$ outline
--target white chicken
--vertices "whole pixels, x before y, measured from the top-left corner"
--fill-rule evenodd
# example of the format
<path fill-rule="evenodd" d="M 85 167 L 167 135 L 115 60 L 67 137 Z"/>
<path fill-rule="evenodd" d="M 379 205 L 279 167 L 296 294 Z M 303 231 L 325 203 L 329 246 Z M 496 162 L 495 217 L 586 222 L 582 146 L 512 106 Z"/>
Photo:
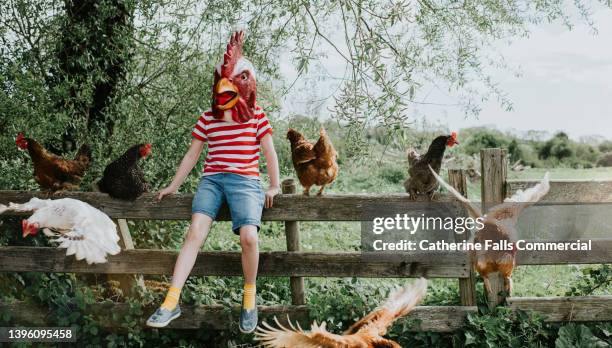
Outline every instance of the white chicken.
<path fill-rule="evenodd" d="M 118 243 L 119 239 L 115 223 L 103 212 L 84 202 L 75 199 L 65 198 L 53 200 L 47 199 L 32 198 L 29 202 L 22 204 L 9 203 L 8 206 L 0 204 L 0 214 L 9 210 L 19 212 L 33 211 L 34 213 L 27 219 L 22 221 L 23 238 L 29 235 L 36 235 L 40 229 L 54 242 L 59 243 L 58 248 L 65 248 L 67 256 L 74 255 L 77 260 L 86 260 L 88 264 L 107 262 L 106 255 L 117 255 L 121 249 Z"/>

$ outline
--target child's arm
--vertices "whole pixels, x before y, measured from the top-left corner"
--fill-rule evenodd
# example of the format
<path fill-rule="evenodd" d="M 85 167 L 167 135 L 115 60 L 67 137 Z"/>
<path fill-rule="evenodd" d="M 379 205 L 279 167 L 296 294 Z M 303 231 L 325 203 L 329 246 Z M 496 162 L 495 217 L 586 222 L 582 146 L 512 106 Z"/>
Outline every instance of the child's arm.
<path fill-rule="evenodd" d="M 265 208 L 270 208 L 273 204 L 273 200 L 274 196 L 278 194 L 280 190 L 279 168 L 277 154 L 274 147 L 273 140 L 271 134 L 267 134 L 262 138 L 261 143 L 263 153 L 266 159 L 268 175 L 270 180 L 270 184 L 265 194 Z"/>
<path fill-rule="evenodd" d="M 159 192 L 157 200 L 160 201 L 164 196 L 175 193 L 182 184 L 197 162 L 198 161 L 205 144 L 204 142 L 198 139 L 194 138 L 191 143 L 190 147 L 184 156 L 181 162 L 171 183 L 166 187 Z"/>

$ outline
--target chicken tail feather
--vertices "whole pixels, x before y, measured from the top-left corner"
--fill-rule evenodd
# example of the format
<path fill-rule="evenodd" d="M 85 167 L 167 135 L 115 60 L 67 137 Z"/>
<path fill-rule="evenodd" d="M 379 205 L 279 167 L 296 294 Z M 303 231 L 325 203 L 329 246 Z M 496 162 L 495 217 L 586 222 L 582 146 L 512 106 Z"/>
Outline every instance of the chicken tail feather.
<path fill-rule="evenodd" d="M 548 192 L 550 188 L 549 177 L 549 172 L 546 172 L 542 181 L 538 184 L 528 189 L 524 190 L 518 190 L 515 194 L 510 197 L 505 199 L 504 202 L 528 203 L 529 202 L 534 203 L 538 201 L 544 197 Z"/>
<path fill-rule="evenodd" d="M 449 184 L 447 183 L 429 166 L 430 171 L 439 183 L 447 190 L 457 199 L 464 204 L 469 213 L 471 217 L 476 218 L 482 217 L 482 213 L 480 209 L 465 197 Z"/>
<path fill-rule="evenodd" d="M 423 278 L 419 278 L 416 282 L 392 292 L 382 306 L 379 307 L 348 328 L 344 333 L 346 335 L 355 334 L 363 330 L 371 330 L 378 335 L 385 335 L 387 327 L 397 319 L 409 313 L 422 300 L 426 293 L 427 287 L 427 280 Z"/>
<path fill-rule="evenodd" d="M 393 292 L 386 301 L 382 307 L 390 311 L 395 319 L 403 316 L 407 314 L 425 297 L 427 289 L 427 280 L 424 278 L 420 278 L 410 285 L 404 287 Z"/>

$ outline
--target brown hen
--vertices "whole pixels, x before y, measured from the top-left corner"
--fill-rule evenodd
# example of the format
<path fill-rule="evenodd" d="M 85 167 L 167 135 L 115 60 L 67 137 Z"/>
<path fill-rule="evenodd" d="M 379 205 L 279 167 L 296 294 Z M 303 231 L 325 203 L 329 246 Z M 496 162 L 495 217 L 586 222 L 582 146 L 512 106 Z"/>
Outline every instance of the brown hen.
<path fill-rule="evenodd" d="M 515 266 L 515 259 L 517 251 L 516 244 L 518 237 L 516 226 L 521 212 L 527 207 L 541 200 L 549 191 L 549 176 L 547 172 L 539 184 L 524 191 L 520 190 L 510 197 L 505 199 L 503 203 L 493 206 L 484 216 L 480 209 L 442 179 L 432 168 L 431 170 L 436 180 L 465 205 L 471 217 L 483 219 L 484 227 L 475 232 L 473 242 L 479 243 L 483 246 L 482 250 L 474 250 L 470 252 L 470 259 L 476 271 L 482 276 L 487 293 L 492 293 L 489 278 L 490 274 L 497 272 L 504 278 L 504 290 L 510 294 L 512 288 L 512 273 Z M 487 240 L 500 245 L 504 244 L 513 247 L 509 250 L 495 250 L 484 248 Z"/>
<path fill-rule="evenodd" d="M 264 347 L 273 348 L 402 348 L 398 343 L 383 337 L 386 333 L 389 326 L 397 319 L 408 314 L 425 296 L 427 287 L 427 282 L 423 277 L 412 284 L 396 291 L 391 294 L 384 304 L 373 311 L 351 326 L 341 335 L 329 333 L 325 327 L 325 321 L 320 325 L 313 323 L 310 332 L 303 331 L 298 324 L 297 328 L 289 322 L 290 328 L 283 327 L 275 318 L 278 328 L 273 327 L 265 322 L 259 327 L 255 334 L 257 340 L 261 341 Z"/>
<path fill-rule="evenodd" d="M 330 184 L 334 181 L 338 174 L 337 153 L 332 144 L 323 126 L 320 131 L 320 139 L 314 144 L 306 140 L 303 135 L 293 129 L 289 129 L 287 133 L 287 139 L 291 142 L 292 161 L 299 180 L 304 189 L 303 194 L 308 196 L 313 185 L 319 185 L 320 189 L 317 195 L 322 195 L 325 186 Z"/>
<path fill-rule="evenodd" d="M 405 190 L 410 196 L 410 200 L 415 200 L 420 196 L 424 196 L 433 199 L 435 192 L 438 188 L 438 184 L 436 180 L 431 174 L 428 167 L 431 166 L 437 174 L 440 171 L 444 154 L 447 146 L 448 148 L 460 143 L 457 140 L 457 134 L 453 132 L 449 135 L 440 135 L 433 140 L 425 154 L 421 156 L 414 149 L 408 150 L 409 173 L 409 177 L 404 183 Z"/>
<path fill-rule="evenodd" d="M 66 190 L 77 188 L 83 177 L 91 162 L 91 151 L 88 145 L 83 144 L 73 160 L 63 158 L 49 152 L 41 145 L 33 139 L 24 137 L 23 133 L 19 133 L 16 139 L 16 144 L 20 149 L 28 151 L 34 166 L 34 174 L 36 182 L 40 185 L 41 189 L 51 192 Z"/>

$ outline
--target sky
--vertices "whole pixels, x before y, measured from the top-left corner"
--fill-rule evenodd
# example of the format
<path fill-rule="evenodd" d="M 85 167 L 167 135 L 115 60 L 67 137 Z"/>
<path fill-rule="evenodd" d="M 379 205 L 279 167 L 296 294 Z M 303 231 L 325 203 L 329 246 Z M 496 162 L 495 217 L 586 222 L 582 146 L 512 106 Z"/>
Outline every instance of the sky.
<path fill-rule="evenodd" d="M 600 135 L 612 139 L 612 67 L 612 10 L 596 5 L 592 9 L 597 34 L 585 23 L 575 22 L 571 32 L 560 23 L 544 24 L 530 28 L 530 37 L 516 39 L 510 44 L 501 41 L 495 45 L 505 58 L 509 66 L 517 69 L 522 73 L 518 77 L 511 71 L 503 70 L 493 71 L 491 75 L 513 103 L 513 111 L 506 111 L 494 100 L 485 103 L 478 118 L 465 116 L 459 108 L 451 106 L 418 106 L 418 115 L 427 115 L 427 121 L 444 125 L 451 129 L 459 129 L 472 126 L 493 125 L 499 129 L 520 132 L 531 130 L 540 130 L 552 133 L 561 129 L 577 139 L 582 136 Z M 330 79 L 326 81 L 309 79 L 299 80 L 283 101 L 284 112 L 312 115 L 314 107 L 318 107 L 322 115 L 328 114 L 327 110 L 333 103 L 332 95 L 337 91 L 338 81 L 333 79 L 342 77 L 346 67 L 342 59 L 329 51 L 328 57 L 323 63 Z M 452 97 L 433 93 L 430 101 L 443 104 L 456 104 Z M 295 75 L 289 62 L 282 62 L 281 71 L 290 82 Z"/>

